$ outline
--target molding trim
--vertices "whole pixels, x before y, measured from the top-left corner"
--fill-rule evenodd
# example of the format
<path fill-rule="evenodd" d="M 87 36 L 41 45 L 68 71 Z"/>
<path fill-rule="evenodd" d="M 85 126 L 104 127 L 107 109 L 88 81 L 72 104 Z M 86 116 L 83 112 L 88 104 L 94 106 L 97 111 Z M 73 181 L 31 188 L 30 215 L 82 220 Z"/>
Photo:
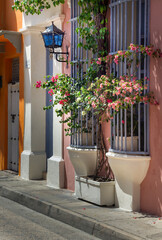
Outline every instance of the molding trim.
<path fill-rule="evenodd" d="M 45 27 L 50 26 L 52 22 L 53 21 L 56 26 L 60 28 L 61 26 L 62 28 L 62 24 L 65 18 L 65 15 L 63 14 L 59 14 L 61 15 L 56 15 L 48 19 L 41 24 L 33 26 L 25 26 L 24 28 L 20 29 L 20 31 L 23 35 L 32 34 L 37 34 L 39 33 L 40 35 L 40 32 L 45 30 Z"/>

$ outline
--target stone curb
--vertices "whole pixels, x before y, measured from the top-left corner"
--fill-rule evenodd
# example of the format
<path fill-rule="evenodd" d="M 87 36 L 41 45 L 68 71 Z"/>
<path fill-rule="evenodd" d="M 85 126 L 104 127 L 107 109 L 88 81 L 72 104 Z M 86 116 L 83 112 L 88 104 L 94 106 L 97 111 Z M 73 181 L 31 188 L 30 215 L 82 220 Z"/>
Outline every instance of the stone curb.
<path fill-rule="evenodd" d="M 51 218 L 55 219 L 71 226 L 81 230 L 87 233 L 99 238 L 103 240 L 138 240 L 143 239 L 123 231 L 114 227 L 103 224 L 96 221 L 80 214 L 71 211 L 63 208 L 59 206 L 51 204 L 47 202 L 41 200 L 35 197 L 33 197 L 24 193 L 19 192 L 6 187 L 0 187 L 0 196 L 1 196 L 16 202 L 28 208 L 45 215 Z"/>

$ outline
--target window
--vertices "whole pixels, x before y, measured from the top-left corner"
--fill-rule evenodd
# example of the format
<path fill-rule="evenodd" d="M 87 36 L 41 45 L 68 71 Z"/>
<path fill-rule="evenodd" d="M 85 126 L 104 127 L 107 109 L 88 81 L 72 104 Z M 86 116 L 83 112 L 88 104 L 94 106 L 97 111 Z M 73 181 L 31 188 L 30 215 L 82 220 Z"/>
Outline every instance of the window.
<path fill-rule="evenodd" d="M 132 43 L 142 45 L 149 45 L 149 0 L 111 0 L 110 5 L 110 54 L 114 54 L 116 52 L 120 50 L 127 50 L 128 46 Z M 142 103 L 131 105 L 129 110 L 124 110 L 120 109 L 120 111 L 116 116 L 114 113 L 114 117 L 111 121 L 111 150 L 118 152 L 127 152 L 139 154 L 149 154 L 149 107 Z M 141 61 L 137 75 L 138 79 L 144 78 L 149 75 L 149 61 L 146 57 L 145 59 Z M 126 61 L 117 65 L 113 64 L 112 63 L 111 70 L 117 77 L 127 73 L 126 66 Z M 138 56 L 140 60 L 140 53 Z M 145 92 L 149 90 L 144 90 Z"/>
<path fill-rule="evenodd" d="M 80 80 L 82 80 L 87 69 L 92 55 L 89 51 L 82 48 L 78 47 L 78 43 L 80 43 L 80 41 L 84 43 L 84 39 L 81 38 L 75 31 L 78 26 L 78 23 L 77 18 L 80 14 L 81 13 L 81 9 L 78 4 L 78 0 L 71 0 L 71 62 L 73 63 L 71 67 L 71 75 L 75 82 L 76 79 L 80 78 Z M 81 131 L 79 132 L 78 133 L 77 129 L 72 129 L 73 136 L 72 134 L 71 139 L 71 146 L 75 147 L 88 148 L 93 148 L 96 146 L 97 140 L 97 126 L 96 122 L 95 117 L 92 112 L 84 116 L 82 114 L 82 110 L 78 110 L 76 119 L 77 123 L 81 126 Z"/>

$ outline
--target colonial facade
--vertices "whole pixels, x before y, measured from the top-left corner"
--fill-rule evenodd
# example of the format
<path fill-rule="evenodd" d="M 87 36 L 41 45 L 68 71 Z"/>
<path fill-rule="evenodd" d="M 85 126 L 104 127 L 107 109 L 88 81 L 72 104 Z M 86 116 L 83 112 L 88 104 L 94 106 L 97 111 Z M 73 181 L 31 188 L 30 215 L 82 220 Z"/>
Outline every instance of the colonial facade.
<path fill-rule="evenodd" d="M 77 74 L 76 60 L 84 61 L 90 58 L 87 52 L 79 52 L 77 49 L 78 38 L 74 31 L 77 26 L 77 18 L 80 10 L 75 0 L 71 0 L 71 4 L 68 0 L 64 5 L 42 11 L 40 15 L 27 15 L 14 12 L 11 8 L 11 1 L 7 1 L 1 6 L 0 33 L 0 113 L 1 117 L 0 132 L 0 170 L 11 169 L 9 170 L 18 171 L 18 165 L 20 170 L 19 174 L 22 178 L 27 180 L 34 179 L 42 179 L 45 172 L 47 172 L 47 185 L 54 188 L 65 188 L 75 191 L 75 172 L 70 160 L 67 148 L 69 146 L 76 148 L 83 149 L 79 136 L 66 137 L 64 131 L 65 126 L 60 124 L 58 119 L 54 110 L 44 111 L 43 106 L 49 103 L 49 96 L 45 91 L 32 88 L 36 81 L 41 80 L 47 75 L 55 75 L 58 73 Z M 113 121 L 113 125 L 104 124 L 105 138 L 110 137 L 111 141 L 106 145 L 109 149 L 109 158 L 112 157 L 111 153 L 116 154 L 121 158 L 124 156 L 135 156 L 137 160 L 144 158 L 147 162 L 146 170 L 143 170 L 143 166 L 139 165 L 136 172 L 133 172 L 136 178 L 140 178 L 140 170 L 145 172 L 138 187 L 136 185 L 136 193 L 139 197 L 140 210 L 146 212 L 162 216 L 162 208 L 161 173 L 162 166 L 161 159 L 162 152 L 161 143 L 162 139 L 160 123 L 162 119 L 161 102 L 161 83 L 160 78 L 162 70 L 161 66 L 162 60 L 150 58 L 150 60 L 146 59 L 141 65 L 138 75 L 140 77 L 150 76 L 150 90 L 153 91 L 159 103 L 159 106 L 139 104 L 137 107 L 132 107 L 130 112 L 121 110 L 119 114 L 114 117 Z M 161 39 L 162 31 L 160 23 L 161 17 L 160 11 L 162 4 L 157 0 L 133 0 L 125 1 L 111 0 L 109 3 L 109 10 L 108 19 L 110 23 L 110 55 L 120 50 L 126 50 L 130 43 L 143 44 L 145 45 L 152 44 L 157 48 L 162 49 L 162 43 Z M 69 64 L 67 69 L 66 63 L 60 63 L 45 49 L 40 31 L 41 32 L 53 22 L 59 28 L 65 31 L 63 51 L 68 46 L 69 58 L 73 63 L 72 68 Z M 124 73 L 125 67 L 124 63 L 116 69 L 114 65 L 110 70 L 119 76 Z M 91 148 L 95 149 L 95 134 L 91 143 Z M 126 192 L 129 197 L 128 188 L 132 189 L 135 185 L 127 186 Z M 130 204 L 128 197 L 125 201 L 126 206 Z M 116 187 L 120 189 L 119 183 Z M 135 166 L 138 166 L 134 159 Z M 130 157 L 129 161 L 133 161 Z M 128 173 L 124 173 L 126 177 Z M 128 167 L 126 166 L 123 171 Z"/>

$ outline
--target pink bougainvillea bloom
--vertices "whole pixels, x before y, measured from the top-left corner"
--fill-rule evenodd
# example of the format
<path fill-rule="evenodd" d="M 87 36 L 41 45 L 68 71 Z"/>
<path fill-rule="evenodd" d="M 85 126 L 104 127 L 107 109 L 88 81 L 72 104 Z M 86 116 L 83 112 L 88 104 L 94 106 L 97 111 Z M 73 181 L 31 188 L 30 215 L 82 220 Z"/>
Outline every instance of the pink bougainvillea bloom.
<path fill-rule="evenodd" d="M 69 92 L 65 92 L 65 96 L 70 96 Z"/>
<path fill-rule="evenodd" d="M 96 105 L 94 101 L 92 103 L 92 108 L 96 108 Z"/>
<path fill-rule="evenodd" d="M 55 78 L 53 76 L 51 79 L 52 82 L 55 82 Z"/>
<path fill-rule="evenodd" d="M 49 95 L 50 93 L 51 97 L 54 93 L 52 89 L 51 88 L 48 92 Z"/>
<path fill-rule="evenodd" d="M 136 51 L 138 47 L 137 47 L 132 43 L 130 44 L 130 48 L 132 51 Z"/>
<path fill-rule="evenodd" d="M 107 101 L 106 99 L 107 103 L 112 103 L 112 99 L 107 99 Z"/>
<path fill-rule="evenodd" d="M 36 88 L 40 88 L 41 86 L 41 81 L 37 81 L 36 84 Z"/>
<path fill-rule="evenodd" d="M 154 105 L 159 105 L 159 102 L 156 100 L 154 100 Z"/>
<path fill-rule="evenodd" d="M 60 100 L 59 103 L 59 104 L 64 105 L 64 100 Z"/>
<path fill-rule="evenodd" d="M 104 98 L 102 94 L 100 97 L 99 97 L 102 103 L 104 102 Z"/>
<path fill-rule="evenodd" d="M 56 81 L 58 79 L 58 75 L 56 75 L 55 77 Z"/>
<path fill-rule="evenodd" d="M 125 122 L 123 119 L 122 121 L 123 125 Z"/>

